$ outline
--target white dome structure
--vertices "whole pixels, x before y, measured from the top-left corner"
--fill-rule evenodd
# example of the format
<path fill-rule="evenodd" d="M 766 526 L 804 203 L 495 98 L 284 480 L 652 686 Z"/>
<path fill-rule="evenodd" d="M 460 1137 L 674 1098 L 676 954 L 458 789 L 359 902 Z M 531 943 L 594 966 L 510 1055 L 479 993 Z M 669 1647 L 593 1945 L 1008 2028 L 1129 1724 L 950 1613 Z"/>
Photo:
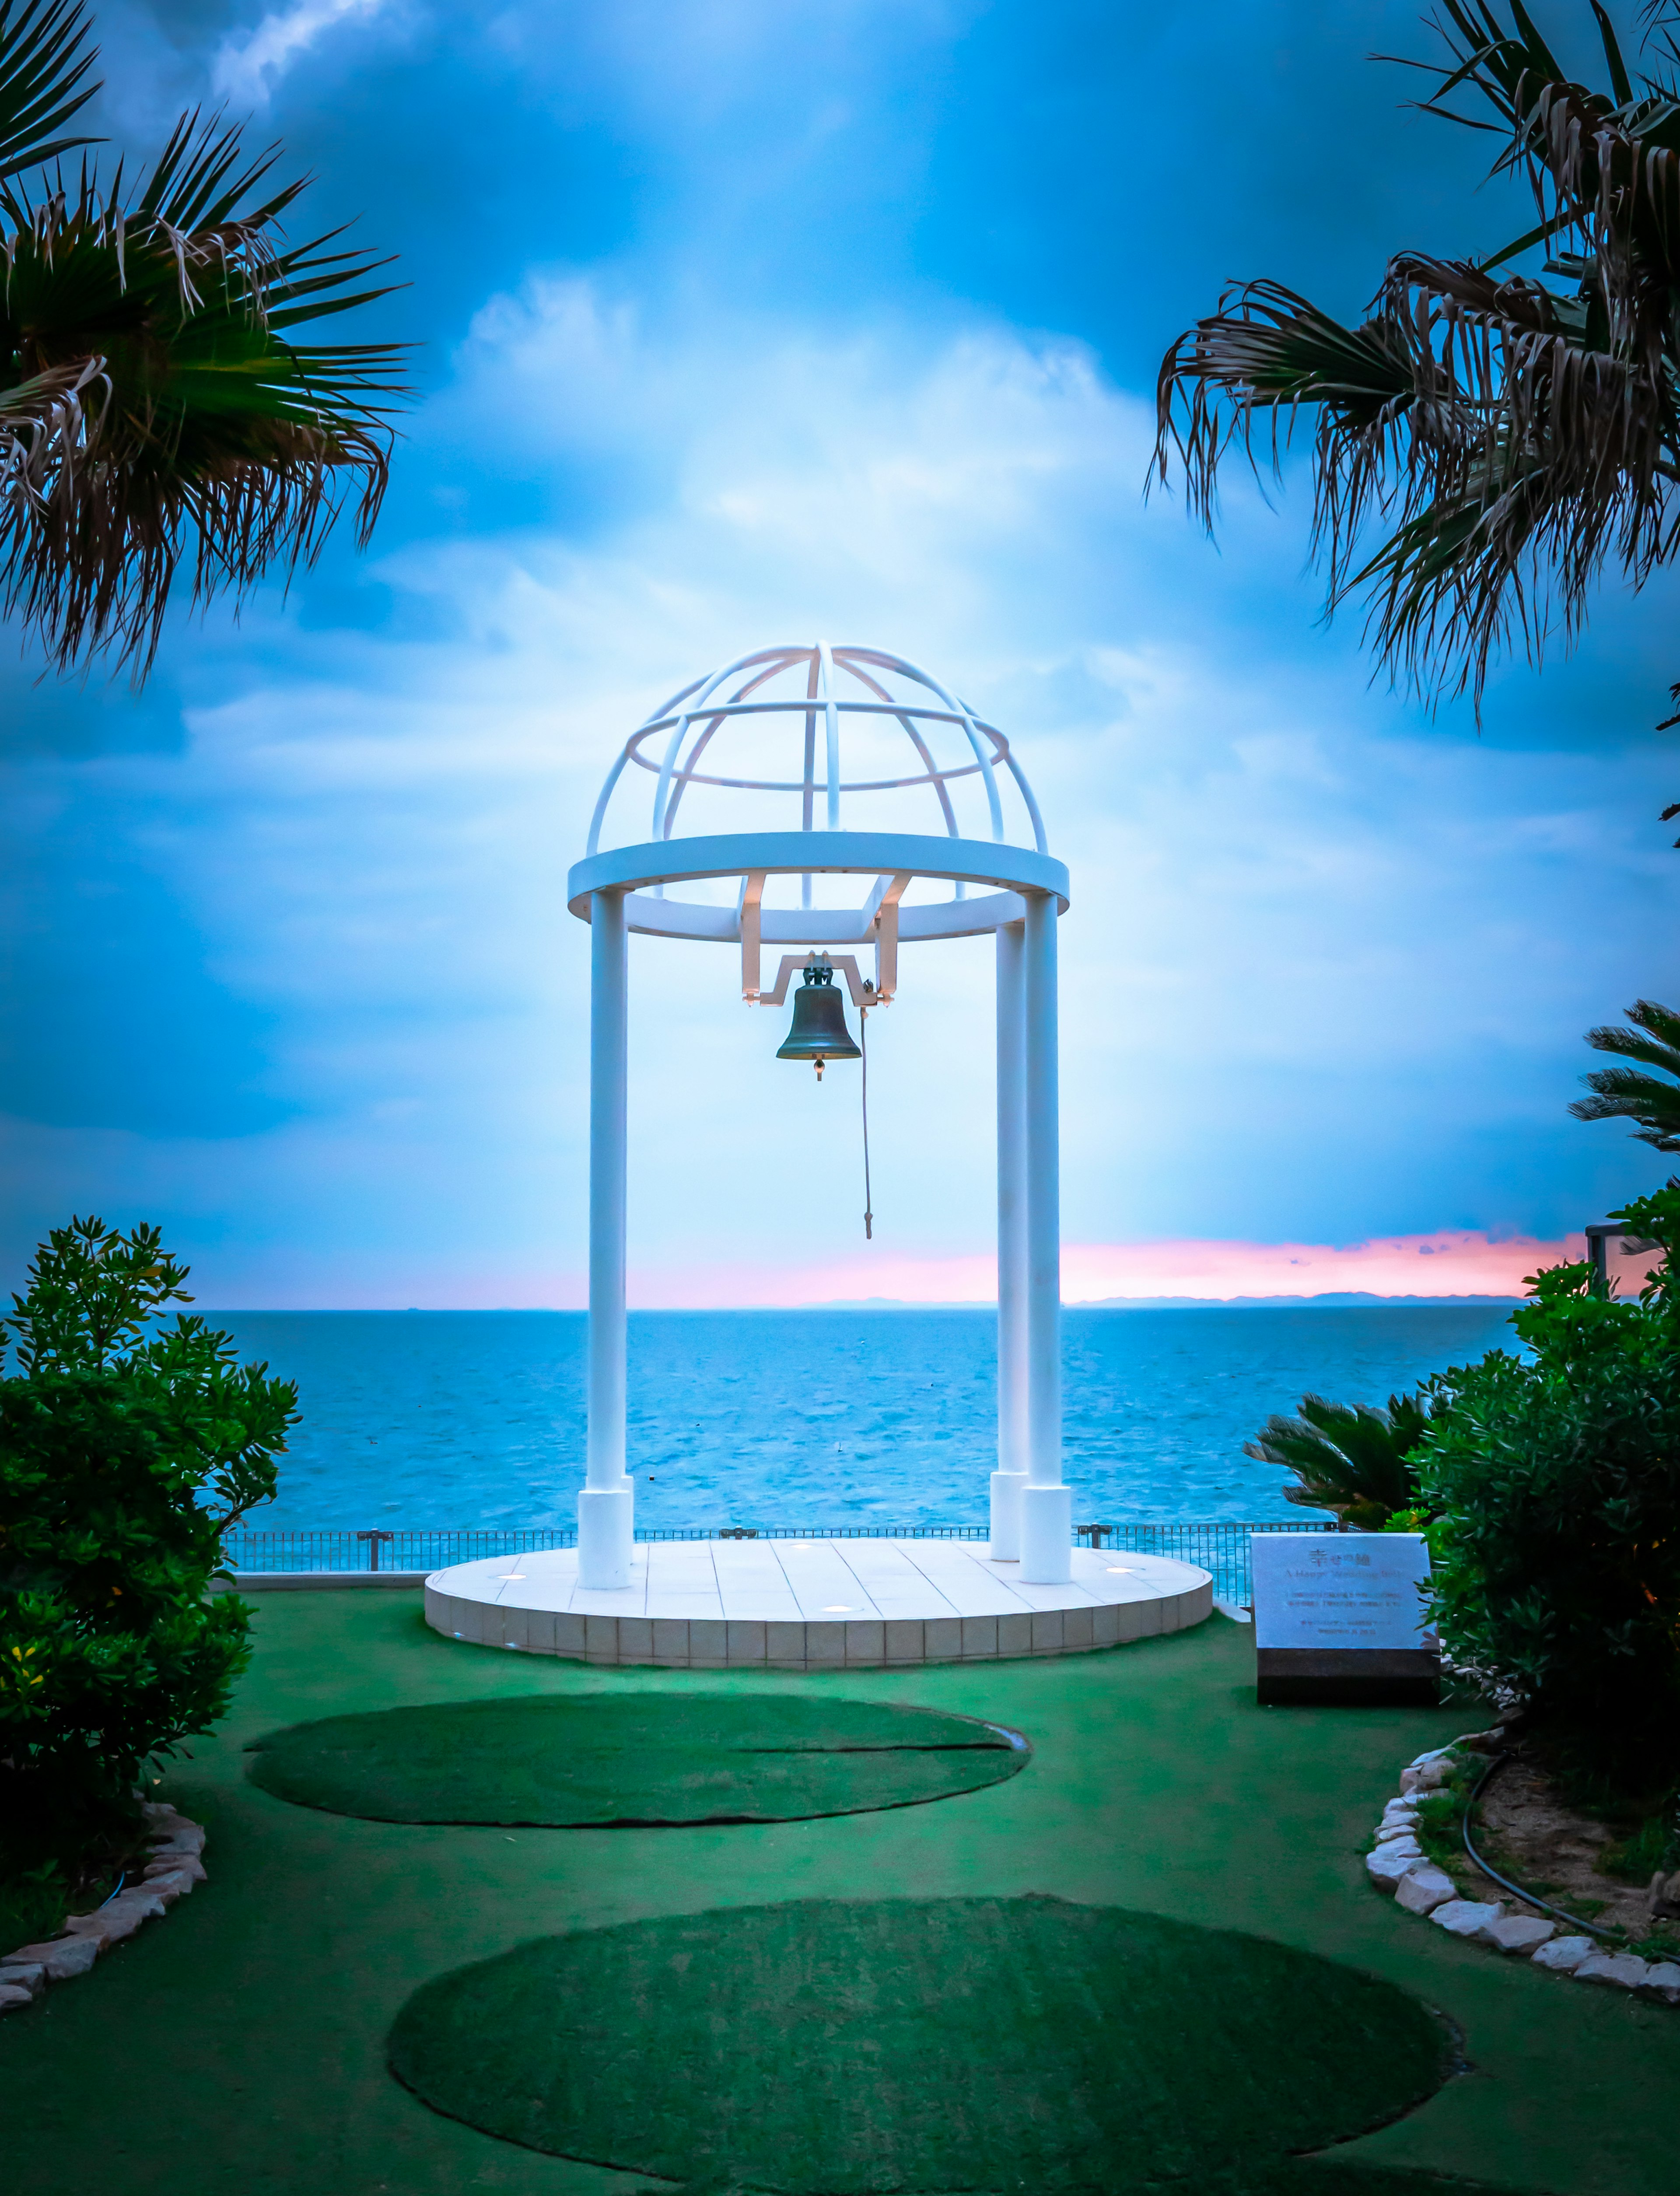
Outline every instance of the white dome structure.
<path fill-rule="evenodd" d="M 869 820 L 964 837 L 956 813 L 971 779 L 979 781 L 988 838 L 1048 848 L 1036 801 L 1006 737 L 921 667 L 877 649 L 815 644 L 758 650 L 682 689 L 631 735 L 608 777 L 592 819 L 587 852 L 598 852 L 608 809 L 627 772 L 652 775 L 650 841 L 673 838 L 685 798 L 692 790 L 784 796 L 779 804 L 804 830 L 840 830 L 870 810 Z M 1025 833 L 1005 824 L 1006 790 L 1024 811 Z M 883 805 L 866 797 L 902 794 L 910 797 Z M 747 802 L 730 801 L 736 829 Z M 748 774 L 769 766 L 774 776 Z"/>
<path fill-rule="evenodd" d="M 873 980 L 882 1000 L 896 989 L 896 940 L 983 933 L 1021 916 L 1020 888 L 1050 889 L 1066 907 L 1066 872 L 1050 858 L 1037 801 L 1004 733 L 977 715 L 929 673 L 882 650 L 817 643 L 759 650 L 684 687 L 630 735 L 608 776 L 592 819 L 586 861 L 573 873 L 572 912 L 586 915 L 578 881 L 607 876 L 627 893 L 627 928 L 664 935 L 743 943 L 743 996 L 779 1004 L 783 991 L 760 991 L 755 959 L 759 941 L 818 946 L 885 942 L 887 956 Z M 834 874 L 873 877 L 877 887 L 849 905 L 828 904 L 835 889 L 813 881 Z M 609 824 L 624 841 L 603 854 Z"/>
<path fill-rule="evenodd" d="M 739 952 L 743 998 L 779 1005 L 804 955 L 822 956 L 812 974 L 824 985 L 842 973 L 858 1007 L 883 1006 L 898 993 L 900 945 L 990 932 L 996 937 L 999 1291 L 999 1459 L 990 1483 L 990 1560 L 1028 1583 L 1065 1584 L 1071 1578 L 1071 1493 L 1062 1482 L 1055 932 L 1070 899 L 1066 869 L 1050 855 L 1038 806 L 1007 737 L 927 671 L 886 650 L 817 642 L 759 649 L 684 687 L 631 734 L 609 774 L 566 892 L 570 912 L 592 924 L 590 1361 L 587 1481 L 580 1496 L 580 1589 L 604 1595 L 630 1590 L 634 1569 L 633 1493 L 625 1471 L 627 936 L 635 931 L 722 945 Z M 764 947 L 788 946 L 773 981 L 764 981 Z M 874 951 L 873 974 L 862 971 L 848 946 Z"/>

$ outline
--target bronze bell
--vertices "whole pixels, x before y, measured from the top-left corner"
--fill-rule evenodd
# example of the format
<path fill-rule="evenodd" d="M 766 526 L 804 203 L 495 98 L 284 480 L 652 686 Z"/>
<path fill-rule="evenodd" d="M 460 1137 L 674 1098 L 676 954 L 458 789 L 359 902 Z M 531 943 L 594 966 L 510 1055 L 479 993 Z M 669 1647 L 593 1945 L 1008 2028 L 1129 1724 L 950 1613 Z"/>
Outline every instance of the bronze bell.
<path fill-rule="evenodd" d="M 777 1051 L 777 1059 L 813 1061 L 819 1082 L 828 1060 L 852 1060 L 861 1056 L 846 1026 L 842 994 L 834 987 L 833 969 L 827 962 L 812 959 L 803 970 L 801 985 L 794 996 L 792 1023 L 786 1040 Z"/>

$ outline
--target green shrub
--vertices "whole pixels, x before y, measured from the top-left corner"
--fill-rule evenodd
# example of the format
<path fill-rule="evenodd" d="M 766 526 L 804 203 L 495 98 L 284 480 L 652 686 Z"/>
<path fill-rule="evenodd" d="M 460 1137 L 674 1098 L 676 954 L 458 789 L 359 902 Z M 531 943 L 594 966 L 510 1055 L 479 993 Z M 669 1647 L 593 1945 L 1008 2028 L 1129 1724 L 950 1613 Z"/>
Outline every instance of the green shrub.
<path fill-rule="evenodd" d="M 1680 1237 L 1680 1191 L 1668 1189 L 1614 1216 L 1662 1247 L 1666 1260 L 1636 1300 L 1620 1301 L 1594 1283 L 1586 1264 L 1562 1265 L 1530 1278 L 1531 1297 L 1512 1316 L 1527 1357 L 1500 1350 L 1444 1377 L 1450 1407 L 1431 1425 L 1417 1458 L 1423 1501 L 1437 1513 L 1431 1527 L 1433 1616 L 1450 1654 L 1518 1702 L 1574 1772 L 1625 1794 L 1656 1796 L 1680 1770 L 1680 1298 L 1669 1282 Z"/>
<path fill-rule="evenodd" d="M 0 1954 L 24 1945 L 49 1939 L 61 1931 L 67 1908 L 67 1887 L 61 1870 L 50 1861 L 0 1884 Z"/>
<path fill-rule="evenodd" d="M 1626 1835 L 1603 1848 L 1596 1864 L 1602 1873 L 1617 1881 L 1643 1886 L 1648 1883 L 1654 1874 L 1663 1871 L 1674 1841 L 1671 1817 L 1660 1810 L 1631 1829 Z"/>
<path fill-rule="evenodd" d="M 248 1658 L 249 1609 L 234 1596 L 208 1597 L 228 1524 L 274 1492 L 276 1454 L 296 1414 L 296 1387 L 238 1362 L 229 1338 L 182 1314 L 165 1330 L 155 1323 L 165 1303 L 185 1301 L 187 1269 L 162 1251 L 158 1229 L 139 1225 L 127 1236 L 92 1219 L 54 1232 L 30 1268 L 30 1287 L 0 1326 L 14 1335 L 18 1371 L 0 1378 L 0 1876 L 15 1877 L 51 1859 L 78 1872 L 124 1850 L 138 1823 L 135 1788 L 146 1763 L 211 1726 L 227 1708 L 232 1682 Z"/>
<path fill-rule="evenodd" d="M 1429 1793 L 1420 1798 L 1415 1834 L 1426 1857 L 1438 1864 L 1455 1863 L 1463 1858 L 1462 1826 L 1469 1807 L 1469 1785 L 1456 1783 Z"/>

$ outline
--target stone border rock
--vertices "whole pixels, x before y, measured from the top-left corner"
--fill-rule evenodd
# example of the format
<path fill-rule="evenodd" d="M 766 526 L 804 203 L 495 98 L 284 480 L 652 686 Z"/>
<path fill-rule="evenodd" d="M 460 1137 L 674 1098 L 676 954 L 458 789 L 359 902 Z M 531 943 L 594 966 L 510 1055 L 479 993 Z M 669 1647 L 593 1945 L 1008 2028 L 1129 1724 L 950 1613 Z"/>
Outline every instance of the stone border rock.
<path fill-rule="evenodd" d="M 200 1858 L 205 1841 L 205 1830 L 167 1804 L 147 1803 L 142 1806 L 151 1855 L 141 1877 L 92 1912 L 69 1917 L 58 1937 L 26 1945 L 0 1956 L 0 2015 L 32 2004 L 49 1985 L 84 1975 L 107 1950 L 134 1935 L 144 1922 L 160 1916 L 207 1876 Z"/>
<path fill-rule="evenodd" d="M 1496 1748 L 1500 1734 L 1492 1731 L 1462 1735 L 1445 1747 L 1419 1755 L 1401 1772 L 1400 1794 L 1388 1801 L 1365 1865 L 1371 1881 L 1403 1908 L 1462 1939 L 1521 1957 L 1550 1972 L 1680 2005 L 1680 1962 L 1650 1962 L 1631 1953 L 1613 1951 L 1586 1934 L 1560 1934 L 1558 1923 L 1525 1913 L 1508 1912 L 1505 1900 L 1466 1900 L 1446 1873 L 1428 1859 L 1416 1837 L 1418 1795 L 1444 1786 L 1463 1754 L 1487 1754 Z"/>

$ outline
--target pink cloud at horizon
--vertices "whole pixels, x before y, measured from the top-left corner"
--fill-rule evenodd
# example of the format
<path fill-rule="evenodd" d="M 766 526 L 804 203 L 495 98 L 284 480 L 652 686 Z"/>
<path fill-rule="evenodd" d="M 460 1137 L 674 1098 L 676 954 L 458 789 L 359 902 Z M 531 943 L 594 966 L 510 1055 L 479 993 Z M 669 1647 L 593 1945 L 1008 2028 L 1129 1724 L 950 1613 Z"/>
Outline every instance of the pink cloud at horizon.
<path fill-rule="evenodd" d="M 1426 1234 L 1379 1238 L 1346 1245 L 1180 1239 L 1117 1245 L 1066 1243 L 1063 1250 L 1063 1299 L 1071 1306 L 1111 1299 L 1181 1297 L 1205 1300 L 1365 1292 L 1381 1297 L 1518 1296 L 1536 1268 L 1585 1256 L 1583 1235 L 1550 1240 L 1446 1229 Z M 629 1274 L 629 1303 L 635 1309 L 796 1309 L 869 1301 L 989 1305 L 996 1301 L 996 1263 L 990 1253 L 940 1257 L 862 1246 L 842 1257 L 781 1264 L 737 1260 L 664 1265 L 636 1261 Z M 361 1271 L 270 1273 L 261 1288 L 232 1268 L 214 1275 L 196 1309 L 583 1309 L 587 1283 L 580 1271 L 447 1259 L 419 1270 L 406 1263 L 399 1274 L 372 1262 Z M 1611 1262 L 1623 1294 L 1637 1292 L 1649 1260 L 1643 1255 Z"/>
<path fill-rule="evenodd" d="M 1540 1268 L 1585 1256 L 1585 1238 L 1576 1234 L 1555 1240 L 1446 1229 L 1429 1234 L 1377 1239 L 1349 1245 L 1174 1240 L 1129 1245 L 1064 1245 L 1062 1293 L 1070 1305 L 1116 1297 L 1189 1297 L 1210 1299 L 1360 1292 L 1387 1297 L 1521 1295 L 1525 1278 Z M 645 1308 L 795 1307 L 880 1298 L 911 1303 L 992 1303 L 996 1296 L 996 1262 L 990 1254 L 939 1258 L 860 1250 L 855 1257 L 777 1268 L 725 1263 L 700 1268 L 637 1268 L 631 1275 L 631 1303 Z"/>

